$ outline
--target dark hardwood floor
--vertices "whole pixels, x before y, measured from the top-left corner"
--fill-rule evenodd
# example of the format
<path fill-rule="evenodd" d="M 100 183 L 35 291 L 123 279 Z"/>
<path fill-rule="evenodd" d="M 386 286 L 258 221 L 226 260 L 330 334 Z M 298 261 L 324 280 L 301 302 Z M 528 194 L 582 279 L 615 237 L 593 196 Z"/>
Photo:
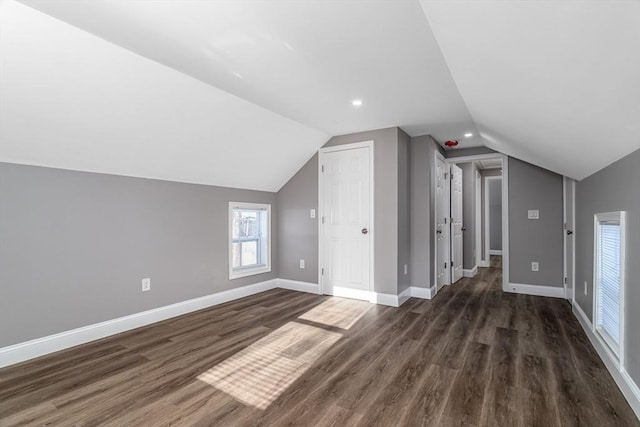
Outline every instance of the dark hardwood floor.
<path fill-rule="evenodd" d="M 640 426 L 632 411 L 591 346 L 565 300 L 503 293 L 500 288 L 501 276 L 499 268 L 481 268 L 475 279 L 465 279 L 443 290 L 431 301 L 411 299 L 399 309 L 278 289 L 149 326 L 0 370 L 0 425 L 144 425 L 219 425 L 458 426 Z"/>

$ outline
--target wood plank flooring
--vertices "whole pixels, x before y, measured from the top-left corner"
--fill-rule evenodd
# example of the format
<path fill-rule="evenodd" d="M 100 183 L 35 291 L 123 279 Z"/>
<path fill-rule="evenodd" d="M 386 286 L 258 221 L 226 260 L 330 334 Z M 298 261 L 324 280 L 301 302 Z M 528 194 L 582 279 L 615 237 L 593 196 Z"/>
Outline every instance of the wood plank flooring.
<path fill-rule="evenodd" d="M 411 426 L 640 426 L 632 411 L 583 333 L 567 302 L 557 299 L 502 293 L 500 268 L 481 268 L 477 276 L 445 288 L 432 301 L 412 299 L 399 308 L 372 305 L 364 302 L 279 290 L 270 291 L 84 345 L 0 370 L 0 425 L 92 425 L 135 426 L 194 425 Z"/>

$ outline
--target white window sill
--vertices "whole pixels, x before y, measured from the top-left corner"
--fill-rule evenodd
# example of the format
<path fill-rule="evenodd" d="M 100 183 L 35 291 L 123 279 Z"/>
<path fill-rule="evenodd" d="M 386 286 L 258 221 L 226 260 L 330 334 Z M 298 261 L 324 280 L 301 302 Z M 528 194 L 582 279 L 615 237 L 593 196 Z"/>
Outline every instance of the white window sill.
<path fill-rule="evenodd" d="M 261 274 L 271 272 L 271 266 L 258 266 L 258 267 L 239 269 L 231 271 L 229 275 L 229 280 Z"/>

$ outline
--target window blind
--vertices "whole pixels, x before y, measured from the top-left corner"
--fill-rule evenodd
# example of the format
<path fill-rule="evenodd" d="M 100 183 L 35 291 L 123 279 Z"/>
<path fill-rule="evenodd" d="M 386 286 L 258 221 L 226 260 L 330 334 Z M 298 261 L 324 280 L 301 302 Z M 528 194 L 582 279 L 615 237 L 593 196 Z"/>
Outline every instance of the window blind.
<path fill-rule="evenodd" d="M 601 327 L 618 346 L 620 339 L 620 294 L 621 290 L 620 275 L 620 235 L 621 231 L 619 223 L 609 223 L 605 222 L 600 224 L 598 240 L 598 277 L 600 285 L 598 294 L 597 315 L 598 322 L 597 326 Z"/>

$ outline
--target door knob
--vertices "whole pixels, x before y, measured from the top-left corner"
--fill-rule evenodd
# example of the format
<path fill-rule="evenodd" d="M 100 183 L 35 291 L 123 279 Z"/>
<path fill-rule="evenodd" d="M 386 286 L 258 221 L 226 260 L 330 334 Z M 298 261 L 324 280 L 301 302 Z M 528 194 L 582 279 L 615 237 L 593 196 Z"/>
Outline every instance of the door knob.
<path fill-rule="evenodd" d="M 464 227 L 461 228 L 462 231 L 466 231 L 466 228 Z"/>
<path fill-rule="evenodd" d="M 442 234 L 442 230 L 437 230 L 438 235 L 439 234 Z"/>
<path fill-rule="evenodd" d="M 571 230 L 567 230 L 566 234 L 568 235 L 572 235 L 573 233 L 573 231 Z"/>
<path fill-rule="evenodd" d="M 367 234 L 368 232 L 367 228 L 364 228 L 361 230 L 362 234 Z"/>

